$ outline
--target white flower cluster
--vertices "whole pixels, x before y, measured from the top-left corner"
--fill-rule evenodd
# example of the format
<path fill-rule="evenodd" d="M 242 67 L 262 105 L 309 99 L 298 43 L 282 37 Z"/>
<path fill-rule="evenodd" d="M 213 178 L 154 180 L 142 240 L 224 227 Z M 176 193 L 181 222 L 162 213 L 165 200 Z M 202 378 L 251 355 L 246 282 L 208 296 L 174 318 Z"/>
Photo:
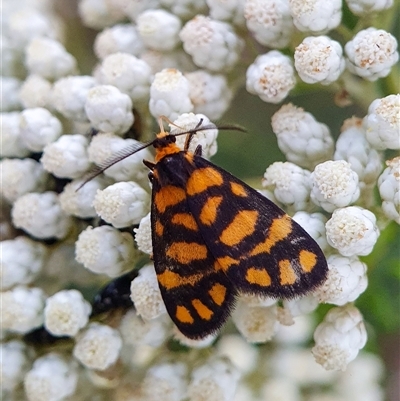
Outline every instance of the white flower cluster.
<path fill-rule="evenodd" d="M 71 36 L 67 17 L 76 2 L 53 2 L 49 0 L 25 0 L 2 3 L 1 64 L 0 194 L 2 205 L 0 268 L 1 390 L 3 399 L 54 401 L 103 398 L 105 388 L 109 399 L 140 401 L 225 401 L 300 400 L 307 393 L 306 401 L 325 400 L 340 401 L 384 400 L 381 388 L 382 364 L 377 357 L 360 352 L 367 340 L 364 318 L 355 303 L 368 286 L 368 267 L 361 257 L 371 254 L 383 228 L 392 221 L 400 224 L 400 96 L 394 92 L 393 68 L 398 61 L 397 39 L 389 32 L 389 17 L 378 28 L 369 27 L 370 15 L 393 7 L 393 0 L 345 0 L 358 24 L 346 22 L 341 0 L 147 0 L 78 0 L 77 9 L 83 25 L 72 34 L 87 35 L 86 26 L 97 31 L 92 50 L 84 46 L 94 41 L 79 37 L 79 48 L 65 39 Z M 233 103 L 246 110 L 239 88 L 261 99 L 263 107 L 274 107 L 271 123 L 280 150 L 287 161 L 276 161 L 266 168 L 262 184 L 265 192 L 289 213 L 315 240 L 326 255 L 329 269 L 326 281 L 310 295 L 285 301 L 241 294 L 225 330 L 197 340 L 188 339 L 171 324 L 157 281 L 157 260 L 152 261 L 151 185 L 143 159 L 153 161 L 151 148 L 126 156 L 151 138 L 153 120 L 162 117 L 175 135 L 202 124 L 208 127 L 191 138 L 190 151 L 202 148 L 202 157 L 209 159 L 217 152 L 218 128 L 211 122 L 220 119 Z M 309 94 L 313 90 L 322 90 L 342 105 L 355 102 L 364 115 L 344 120 L 340 133 L 304 109 L 286 101 L 288 95 Z M 88 298 L 96 294 L 112 312 L 95 322 L 95 303 Z M 320 323 L 314 322 L 312 313 L 321 302 L 333 305 Z M 118 159 L 123 159 L 87 182 L 92 171 Z M 116 278 L 140 267 L 139 274 L 121 285 Z M 135 306 L 128 310 L 112 304 L 124 297 Z M 177 135 L 175 144 L 183 150 L 187 136 Z M 313 335 L 315 344 L 312 350 L 305 348 Z M 104 294 L 98 291 L 109 281 L 113 280 Z M 274 347 L 255 346 L 273 340 Z M 72 346 L 57 348 L 60 339 Z M 260 112 L 248 110 L 251 119 Z"/>

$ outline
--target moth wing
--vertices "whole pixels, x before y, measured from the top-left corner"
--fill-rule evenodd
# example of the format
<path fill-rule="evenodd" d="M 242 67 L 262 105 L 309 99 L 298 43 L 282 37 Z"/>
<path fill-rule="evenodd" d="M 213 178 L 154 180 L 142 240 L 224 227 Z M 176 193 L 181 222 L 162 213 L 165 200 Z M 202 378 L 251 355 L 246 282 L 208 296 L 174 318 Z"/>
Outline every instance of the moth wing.
<path fill-rule="evenodd" d="M 238 290 L 243 293 L 280 298 L 291 298 L 310 292 L 325 281 L 328 269 L 325 257 L 318 245 L 304 229 L 276 205 L 258 192 L 226 171 L 196 155 L 193 160 L 195 166 L 194 173 L 200 175 L 202 181 L 188 178 L 188 203 L 191 214 L 195 217 L 204 242 L 215 259 L 217 271 L 223 271 Z"/>
<path fill-rule="evenodd" d="M 199 339 L 215 332 L 221 327 L 228 317 L 232 308 L 236 291 L 229 279 L 223 272 L 214 270 L 215 259 L 205 243 L 202 235 L 189 209 L 185 193 L 182 188 L 171 186 L 163 188 L 157 180 L 153 180 L 153 198 L 151 216 L 153 251 L 154 264 L 162 297 L 169 315 L 179 330 L 188 338 Z"/>

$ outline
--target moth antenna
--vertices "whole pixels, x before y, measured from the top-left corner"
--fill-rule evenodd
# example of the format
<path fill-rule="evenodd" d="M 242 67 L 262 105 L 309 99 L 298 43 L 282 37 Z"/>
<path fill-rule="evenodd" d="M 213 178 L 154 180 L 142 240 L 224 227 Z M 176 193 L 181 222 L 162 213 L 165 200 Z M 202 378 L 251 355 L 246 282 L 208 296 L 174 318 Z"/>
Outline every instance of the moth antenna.
<path fill-rule="evenodd" d="M 76 190 L 77 191 L 82 188 L 85 184 L 93 179 L 115 164 L 121 161 L 137 152 L 146 148 L 153 144 L 154 140 L 149 141 L 143 144 L 139 143 L 133 144 L 117 152 L 111 157 L 99 165 L 95 167 L 90 171 L 86 175 L 83 182 Z"/>

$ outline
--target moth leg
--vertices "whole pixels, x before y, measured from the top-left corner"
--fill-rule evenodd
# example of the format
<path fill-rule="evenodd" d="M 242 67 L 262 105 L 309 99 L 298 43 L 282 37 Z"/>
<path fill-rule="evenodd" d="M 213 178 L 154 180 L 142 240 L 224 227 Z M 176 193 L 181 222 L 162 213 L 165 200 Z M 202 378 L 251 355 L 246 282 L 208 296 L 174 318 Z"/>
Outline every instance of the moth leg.
<path fill-rule="evenodd" d="M 202 146 L 200 145 L 198 145 L 195 150 L 194 154 L 197 156 L 201 156 L 202 154 Z"/>
<path fill-rule="evenodd" d="M 144 165 L 150 169 L 150 170 L 154 170 L 154 169 L 156 165 L 157 164 L 148 160 L 143 160 Z"/>

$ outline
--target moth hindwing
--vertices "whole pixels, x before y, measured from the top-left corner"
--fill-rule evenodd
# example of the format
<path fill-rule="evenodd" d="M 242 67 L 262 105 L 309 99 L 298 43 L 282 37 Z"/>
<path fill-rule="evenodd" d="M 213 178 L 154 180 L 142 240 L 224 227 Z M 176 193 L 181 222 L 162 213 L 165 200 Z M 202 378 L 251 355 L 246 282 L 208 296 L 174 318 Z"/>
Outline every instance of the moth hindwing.
<path fill-rule="evenodd" d="M 184 335 L 193 339 L 200 339 L 217 331 L 227 319 L 233 306 L 237 293 L 251 294 L 286 299 L 293 298 L 313 290 L 325 280 L 328 268 L 324 255 L 315 241 L 279 207 L 252 188 L 226 171 L 201 157 L 201 148 L 193 152 L 188 151 L 189 139 L 182 152 L 175 143 L 175 136 L 162 131 L 152 143 L 156 150 L 155 163 L 144 161 L 151 170 L 149 176 L 153 184 L 151 218 L 154 263 L 162 296 L 171 319 Z"/>

